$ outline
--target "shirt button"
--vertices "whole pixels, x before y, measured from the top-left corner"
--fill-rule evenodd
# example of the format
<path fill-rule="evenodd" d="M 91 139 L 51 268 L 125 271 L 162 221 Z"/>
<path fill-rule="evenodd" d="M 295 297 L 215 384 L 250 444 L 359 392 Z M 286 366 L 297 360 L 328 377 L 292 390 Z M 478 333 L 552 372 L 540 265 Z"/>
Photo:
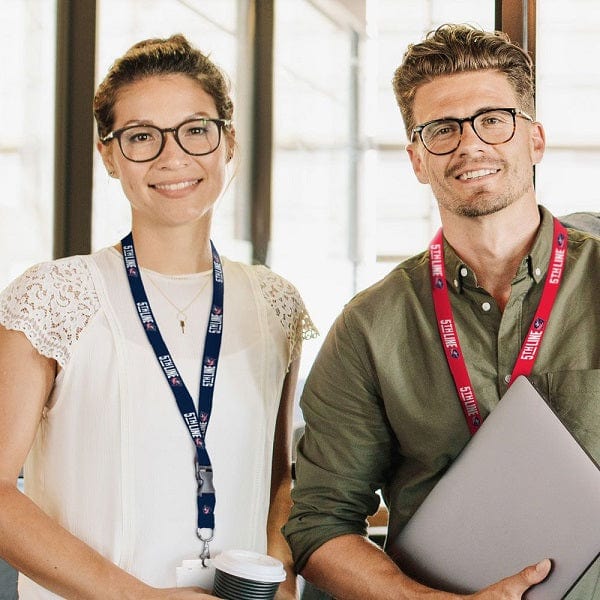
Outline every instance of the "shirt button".
<path fill-rule="evenodd" d="M 483 302 L 481 306 L 482 310 L 486 312 L 490 311 L 491 307 L 491 304 L 488 302 Z"/>
<path fill-rule="evenodd" d="M 539 267 L 535 269 L 535 274 L 536 276 L 540 276 L 541 274 L 541 270 Z"/>
<path fill-rule="evenodd" d="M 509 374 L 508 374 L 504 376 L 504 380 L 507 384 L 510 383 L 511 379 L 511 375 Z"/>
<path fill-rule="evenodd" d="M 461 276 L 466 277 L 468 274 L 468 269 L 466 267 L 462 267 L 460 270 L 460 272 Z"/>

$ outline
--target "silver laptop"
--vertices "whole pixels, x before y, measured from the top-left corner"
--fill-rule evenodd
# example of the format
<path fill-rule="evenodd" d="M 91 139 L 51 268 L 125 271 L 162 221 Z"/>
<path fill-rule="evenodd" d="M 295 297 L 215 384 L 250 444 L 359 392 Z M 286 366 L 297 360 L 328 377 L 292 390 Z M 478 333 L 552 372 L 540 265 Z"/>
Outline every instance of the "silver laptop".
<path fill-rule="evenodd" d="M 525 377 L 519 377 L 414 515 L 396 540 L 388 544 L 388 551 L 407 574 L 432 587 L 456 593 L 472 593 L 519 571 L 526 566 L 545 558 L 553 559 L 553 568 L 547 580 L 531 589 L 525 596 L 528 600 L 558 600 L 564 597 L 594 560 L 600 555 L 600 469 L 569 433 L 549 406 Z"/>

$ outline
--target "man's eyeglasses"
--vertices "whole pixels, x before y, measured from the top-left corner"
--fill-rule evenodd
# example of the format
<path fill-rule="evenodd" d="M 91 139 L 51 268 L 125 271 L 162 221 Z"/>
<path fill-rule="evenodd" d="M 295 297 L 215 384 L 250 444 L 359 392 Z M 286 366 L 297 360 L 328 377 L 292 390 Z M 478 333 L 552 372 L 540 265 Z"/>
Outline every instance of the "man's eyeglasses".
<path fill-rule="evenodd" d="M 220 143 L 222 129 L 231 125 L 231 120 L 206 118 L 198 118 L 187 120 L 175 127 L 162 129 L 151 125 L 132 125 L 111 132 L 100 140 L 105 144 L 116 138 L 124 158 L 134 162 L 145 162 L 150 161 L 158 157 L 166 144 L 166 133 L 172 133 L 177 143 L 186 153 L 196 156 L 206 155 L 215 151 Z"/>
<path fill-rule="evenodd" d="M 498 108 L 494 109 L 483 110 L 469 117 L 460 119 L 452 118 L 433 120 L 417 126 L 412 129 L 411 142 L 413 142 L 416 134 L 418 134 L 424 146 L 432 155 L 445 155 L 454 152 L 460 144 L 464 123 L 469 122 L 477 136 L 484 142 L 491 145 L 497 145 L 505 143 L 511 140 L 515 133 L 517 116 L 533 122 L 533 118 L 517 108 Z"/>

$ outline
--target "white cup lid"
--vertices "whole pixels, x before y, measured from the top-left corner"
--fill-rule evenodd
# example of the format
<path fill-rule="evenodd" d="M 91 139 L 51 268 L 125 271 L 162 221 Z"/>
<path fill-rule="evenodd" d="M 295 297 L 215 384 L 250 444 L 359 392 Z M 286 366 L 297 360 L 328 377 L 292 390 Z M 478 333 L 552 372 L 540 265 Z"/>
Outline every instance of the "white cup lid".
<path fill-rule="evenodd" d="M 229 550 L 221 553 L 213 559 L 213 566 L 219 570 L 241 578 L 258 581 L 269 582 L 283 582 L 286 578 L 286 574 L 282 562 L 277 559 L 270 556 L 254 552 L 243 550 Z"/>

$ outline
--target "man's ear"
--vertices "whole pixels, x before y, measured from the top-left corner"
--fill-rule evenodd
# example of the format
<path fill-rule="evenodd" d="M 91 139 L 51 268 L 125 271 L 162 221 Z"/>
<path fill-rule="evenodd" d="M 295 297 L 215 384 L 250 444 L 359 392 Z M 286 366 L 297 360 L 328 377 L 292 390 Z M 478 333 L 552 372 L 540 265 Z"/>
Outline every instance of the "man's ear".
<path fill-rule="evenodd" d="M 430 183 L 428 175 L 422 156 L 423 148 L 417 145 L 417 142 L 411 142 L 406 146 L 406 150 L 409 156 L 413 170 L 419 182 L 423 184 L 428 184 Z"/>
<path fill-rule="evenodd" d="M 533 164 L 537 164 L 541 161 L 544 154 L 546 142 L 545 139 L 545 132 L 542 124 L 538 122 L 534 122 L 532 125 L 531 142 L 531 156 Z"/>

